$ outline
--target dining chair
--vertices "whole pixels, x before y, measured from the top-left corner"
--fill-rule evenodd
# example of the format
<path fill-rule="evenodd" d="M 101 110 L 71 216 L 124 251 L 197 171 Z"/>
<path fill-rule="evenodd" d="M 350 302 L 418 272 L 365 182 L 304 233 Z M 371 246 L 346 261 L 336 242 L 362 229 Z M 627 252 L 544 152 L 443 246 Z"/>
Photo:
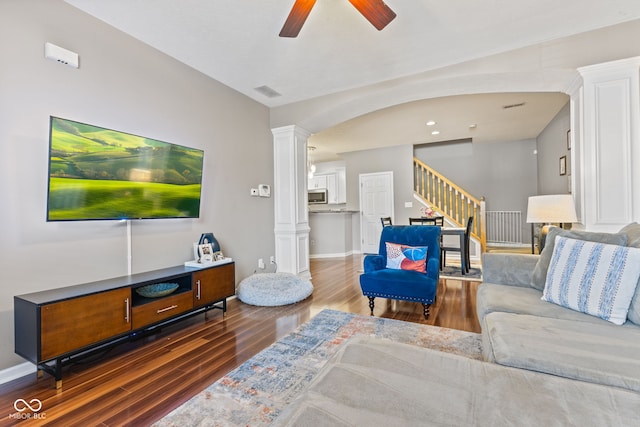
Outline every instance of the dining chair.
<path fill-rule="evenodd" d="M 440 259 L 442 266 L 446 266 L 446 252 L 449 251 L 456 252 L 460 252 L 462 274 L 469 273 L 470 265 L 470 253 L 469 249 L 470 243 L 470 237 L 473 220 L 473 217 L 469 217 L 467 223 L 466 228 L 464 234 L 464 247 L 456 246 L 447 246 L 441 245 L 441 255 Z"/>
<path fill-rule="evenodd" d="M 419 217 L 415 218 L 410 217 L 409 220 L 409 224 L 412 225 L 437 225 L 436 220 L 436 218 Z"/>
<path fill-rule="evenodd" d="M 383 227 L 392 225 L 392 221 L 391 217 L 381 217 L 382 228 Z"/>
<path fill-rule="evenodd" d="M 410 225 L 431 225 L 444 226 L 444 216 L 437 216 L 435 217 L 425 217 L 413 218 L 409 218 L 409 221 Z"/>

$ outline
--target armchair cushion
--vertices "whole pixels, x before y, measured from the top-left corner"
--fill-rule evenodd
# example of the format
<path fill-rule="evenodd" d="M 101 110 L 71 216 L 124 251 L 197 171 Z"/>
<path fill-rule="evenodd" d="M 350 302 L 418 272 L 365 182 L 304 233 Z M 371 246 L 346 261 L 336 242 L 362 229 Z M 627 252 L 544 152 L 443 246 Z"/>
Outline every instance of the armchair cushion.
<path fill-rule="evenodd" d="M 426 272 L 426 267 L 427 247 L 417 247 L 404 245 L 388 242 L 386 242 L 387 258 L 386 268 L 393 269 L 409 270 L 424 273 Z"/>

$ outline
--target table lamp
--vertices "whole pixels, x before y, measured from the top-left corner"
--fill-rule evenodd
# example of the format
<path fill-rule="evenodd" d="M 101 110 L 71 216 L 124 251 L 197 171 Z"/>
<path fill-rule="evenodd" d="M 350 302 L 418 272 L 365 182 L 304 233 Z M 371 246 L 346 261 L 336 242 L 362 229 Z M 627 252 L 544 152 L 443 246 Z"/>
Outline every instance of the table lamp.
<path fill-rule="evenodd" d="M 574 203 L 572 195 L 568 194 L 562 194 L 558 195 L 550 195 L 532 196 L 528 198 L 527 218 L 526 222 L 532 224 L 532 253 L 534 253 L 533 230 L 533 223 L 540 223 L 546 224 L 555 223 L 572 223 L 577 222 L 577 217 Z M 538 242 L 540 253 L 543 250 L 549 226 L 545 225 L 541 229 Z"/>

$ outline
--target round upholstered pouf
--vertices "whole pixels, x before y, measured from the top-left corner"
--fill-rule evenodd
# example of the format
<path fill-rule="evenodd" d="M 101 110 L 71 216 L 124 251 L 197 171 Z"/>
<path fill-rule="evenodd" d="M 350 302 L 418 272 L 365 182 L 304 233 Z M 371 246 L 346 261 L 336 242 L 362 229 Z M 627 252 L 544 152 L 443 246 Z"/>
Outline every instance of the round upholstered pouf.
<path fill-rule="evenodd" d="M 241 301 L 247 304 L 259 306 L 277 306 L 295 303 L 303 300 L 310 296 L 313 291 L 313 285 L 308 281 L 290 273 L 257 273 L 244 279 L 239 283 L 236 294 Z"/>

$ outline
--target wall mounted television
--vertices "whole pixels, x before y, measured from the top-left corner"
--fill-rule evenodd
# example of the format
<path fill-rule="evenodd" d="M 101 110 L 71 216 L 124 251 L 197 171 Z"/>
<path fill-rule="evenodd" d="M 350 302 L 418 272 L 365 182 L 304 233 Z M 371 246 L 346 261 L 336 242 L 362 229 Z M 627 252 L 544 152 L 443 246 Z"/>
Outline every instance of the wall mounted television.
<path fill-rule="evenodd" d="M 176 218 L 199 218 L 204 151 L 52 116 L 50 120 L 47 221 L 106 220 Z"/>

